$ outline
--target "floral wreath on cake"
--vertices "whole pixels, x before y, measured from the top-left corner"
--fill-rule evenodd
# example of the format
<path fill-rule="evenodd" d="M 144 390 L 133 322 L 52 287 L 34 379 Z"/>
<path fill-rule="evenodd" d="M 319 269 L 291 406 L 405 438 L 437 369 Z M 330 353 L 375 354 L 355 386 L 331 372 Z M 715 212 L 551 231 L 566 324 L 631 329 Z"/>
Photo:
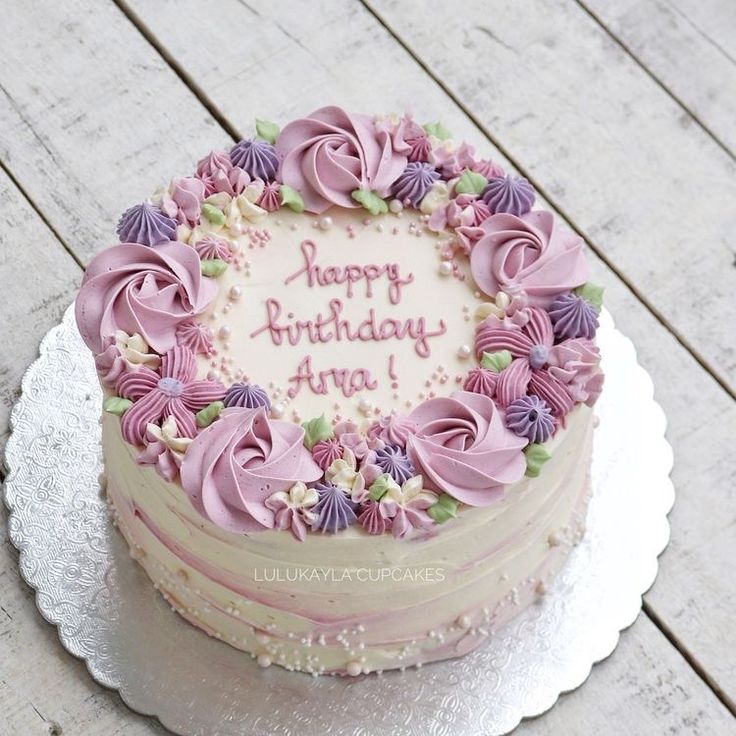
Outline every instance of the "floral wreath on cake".
<path fill-rule="evenodd" d="M 457 515 L 459 505 L 486 506 L 502 497 L 506 485 L 537 474 L 550 455 L 545 446 L 577 404 L 594 404 L 604 383 L 595 339 L 602 290 L 589 282 L 582 239 L 559 223 L 549 211 L 533 210 L 535 191 L 526 179 L 507 174 L 495 162 L 476 158 L 469 144 L 453 145 L 447 130 L 438 123 L 419 125 L 408 115 L 375 118 L 327 106 L 280 129 L 273 122 L 256 121 L 257 136 L 202 158 L 192 176 L 177 178 L 147 201 L 124 211 L 117 228 L 120 243 L 100 253 L 88 267 L 76 305 L 77 322 L 108 394 L 103 409 L 120 417 L 123 439 L 139 448 L 138 463 L 154 466 L 167 481 L 179 481 L 197 509 L 218 526 L 240 534 L 265 529 L 289 530 L 299 541 L 309 532 L 335 533 L 357 523 L 370 535 L 390 533 L 397 538 L 420 536 Z M 476 286 L 491 299 L 479 309 L 473 359 L 460 392 L 424 400 L 411 413 L 380 416 L 362 433 L 354 423 L 315 418 L 300 425 L 274 419 L 268 392 L 254 383 L 197 380 L 196 353 L 216 357 L 212 331 L 197 318 L 215 298 L 218 278 L 236 259 L 237 243 L 227 237 L 246 234 L 255 242 L 267 240 L 266 217 L 281 208 L 320 215 L 331 207 L 363 208 L 375 216 L 408 208 L 419 210 L 428 229 L 455 234 L 443 251 L 445 273 L 456 273 L 458 258 L 468 258 Z"/>

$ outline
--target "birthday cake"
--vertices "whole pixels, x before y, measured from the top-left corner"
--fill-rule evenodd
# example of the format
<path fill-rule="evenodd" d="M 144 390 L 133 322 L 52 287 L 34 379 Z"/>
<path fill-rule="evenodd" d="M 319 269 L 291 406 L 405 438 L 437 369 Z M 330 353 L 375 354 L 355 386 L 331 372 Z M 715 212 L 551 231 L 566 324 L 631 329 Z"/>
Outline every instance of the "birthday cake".
<path fill-rule="evenodd" d="M 327 106 L 284 126 L 258 119 L 255 136 L 204 157 L 190 176 L 179 177 L 123 213 L 117 228 L 118 241 L 89 263 L 76 303 L 77 326 L 94 359 L 104 394 L 102 426 L 106 490 L 115 521 L 136 558 L 172 607 L 194 625 L 255 657 L 261 666 L 275 664 L 304 672 L 354 675 L 427 663 L 468 653 L 526 606 L 541 598 L 584 530 L 592 447 L 593 407 L 603 384 L 595 338 L 602 290 L 589 282 L 583 241 L 548 211 L 537 207 L 531 183 L 478 156 L 468 143 L 454 143 L 441 123 L 418 124 L 411 116 L 366 116 Z"/>

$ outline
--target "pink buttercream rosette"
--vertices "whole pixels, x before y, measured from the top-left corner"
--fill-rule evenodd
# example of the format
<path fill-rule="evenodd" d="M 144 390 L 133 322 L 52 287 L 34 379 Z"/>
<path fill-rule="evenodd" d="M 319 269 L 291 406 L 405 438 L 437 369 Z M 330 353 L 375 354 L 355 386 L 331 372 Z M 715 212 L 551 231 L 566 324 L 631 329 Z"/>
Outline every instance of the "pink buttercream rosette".
<path fill-rule="evenodd" d="M 407 437 L 407 451 L 417 473 L 422 473 L 426 488 L 447 493 L 459 501 L 472 506 L 487 506 L 502 497 L 504 485 L 518 481 L 525 474 L 526 462 L 522 451 L 528 440 L 518 437 L 506 428 L 500 412 L 491 398 L 478 394 L 459 390 L 449 397 L 430 399 L 419 405 L 408 417 L 417 424 L 417 432 Z"/>
<path fill-rule="evenodd" d="M 281 180 L 301 193 L 307 210 L 316 213 L 321 213 L 333 204 L 351 209 L 360 205 L 350 196 L 353 191 L 362 189 L 375 191 L 380 197 L 388 196 L 392 185 L 407 165 L 407 156 L 394 150 L 392 137 L 386 129 L 375 125 L 370 116 L 347 112 L 338 107 L 331 106 L 317 110 L 307 117 L 288 123 L 280 133 L 276 143 L 276 151 L 282 159 Z"/>
<path fill-rule="evenodd" d="M 157 353 L 163 353 L 176 344 L 176 326 L 184 320 L 204 311 L 217 294 L 217 286 L 214 280 L 202 276 L 200 259 L 194 249 L 181 243 L 173 243 L 153 248 L 138 244 L 127 243 L 108 248 L 95 257 L 87 269 L 75 305 L 76 320 L 83 340 L 96 355 L 106 348 L 106 339 L 120 329 L 129 334 L 139 333 Z"/>
<path fill-rule="evenodd" d="M 479 288 L 492 297 L 500 291 L 511 293 L 525 292 L 531 305 L 546 307 L 560 294 L 572 290 L 588 281 L 589 268 L 584 255 L 582 239 L 570 230 L 558 224 L 553 214 L 546 211 L 533 211 L 519 217 L 509 214 L 496 214 L 483 221 L 478 227 L 484 232 L 473 248 L 470 257 L 472 275 Z"/>
<path fill-rule="evenodd" d="M 274 511 L 266 505 L 267 499 L 277 492 L 289 490 L 297 481 L 314 482 L 322 477 L 322 471 L 303 445 L 304 429 L 288 422 L 270 420 L 262 406 L 256 409 L 233 407 L 223 411 L 215 422 L 199 433 L 187 450 L 180 471 L 183 488 L 201 514 L 221 528 L 238 533 L 273 528 L 275 522 Z"/>

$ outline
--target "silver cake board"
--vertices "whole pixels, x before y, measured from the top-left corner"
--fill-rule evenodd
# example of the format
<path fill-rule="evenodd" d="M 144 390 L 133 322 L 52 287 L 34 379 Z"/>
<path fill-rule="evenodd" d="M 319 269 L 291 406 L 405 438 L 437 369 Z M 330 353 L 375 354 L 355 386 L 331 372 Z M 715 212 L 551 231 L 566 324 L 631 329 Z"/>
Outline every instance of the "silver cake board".
<path fill-rule="evenodd" d="M 409 670 L 355 678 L 315 677 L 274 667 L 263 670 L 247 655 L 203 634 L 173 613 L 130 554 L 110 520 L 98 480 L 102 467 L 99 421 L 101 394 L 92 360 L 77 331 L 71 306 L 62 320 L 43 340 L 40 356 L 23 377 L 22 394 L 11 416 L 12 434 L 7 444 L 5 498 L 9 511 L 9 536 L 20 552 L 21 576 L 35 589 L 38 609 L 58 630 L 61 643 L 71 654 L 84 660 L 94 680 L 117 691 L 132 710 L 156 717 L 175 734 L 211 736 L 303 736 L 336 734 L 410 736 L 434 733 L 491 736 L 511 732 L 523 718 L 537 716 L 552 707 L 561 693 L 580 687 L 594 664 L 613 652 L 621 631 L 636 620 L 643 595 L 656 578 L 657 559 L 669 540 L 667 516 L 675 497 L 670 477 L 672 450 L 664 438 L 665 416 L 653 399 L 652 381 L 638 364 L 633 344 L 615 328 L 610 314 L 603 312 L 598 337 L 607 384 L 598 403 L 592 472 L 593 494 L 588 514 L 586 534 L 545 596 L 492 636 L 481 648 L 462 658 Z"/>

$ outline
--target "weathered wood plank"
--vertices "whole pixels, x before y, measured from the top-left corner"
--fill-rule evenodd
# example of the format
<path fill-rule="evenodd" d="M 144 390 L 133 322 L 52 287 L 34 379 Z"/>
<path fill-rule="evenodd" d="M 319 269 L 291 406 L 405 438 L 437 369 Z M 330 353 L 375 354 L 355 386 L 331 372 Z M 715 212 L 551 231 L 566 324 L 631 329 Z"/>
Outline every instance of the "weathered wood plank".
<path fill-rule="evenodd" d="M 0 311 L 2 318 L 2 349 L 0 353 L 0 459 L 8 432 L 9 411 L 19 394 L 21 376 L 38 353 L 38 343 L 43 336 L 58 320 L 72 299 L 82 273 L 73 259 L 51 233 L 4 171 L 0 169 Z"/>
<path fill-rule="evenodd" d="M 685 0 L 626 0 L 613 3 L 602 0 L 582 0 L 582 4 L 595 15 L 618 40 L 668 88 L 732 153 L 736 155 L 736 56 L 736 14 L 732 3 L 715 0 L 692 2 Z"/>
<path fill-rule="evenodd" d="M 3 13 L 3 39 L 0 51 L 0 156 L 68 245 L 86 262 L 98 250 L 114 242 L 114 226 L 122 210 L 148 194 L 148 188 L 169 180 L 173 171 L 188 171 L 204 149 L 222 144 L 226 136 L 218 125 L 113 3 L 74 0 L 64 3 L 15 3 L 11 11 Z"/>
<path fill-rule="evenodd" d="M 553 736 L 561 734 L 580 736 L 615 734 L 689 736 L 723 736 L 733 733 L 736 725 L 730 713 L 696 675 L 686 667 L 679 653 L 670 646 L 646 616 L 641 615 L 635 624 L 622 635 L 614 656 L 596 666 L 583 688 L 562 696 L 553 709 L 538 719 L 523 722 L 514 736 Z"/>
<path fill-rule="evenodd" d="M 390 0 L 365 0 L 481 124 L 530 175 L 632 285 L 733 392 L 736 385 L 736 348 L 730 321 L 704 316 L 734 312 L 734 230 L 736 226 L 736 164 L 573 0 L 551 0 L 543 13 L 530 13 L 523 4 L 502 0 L 467 0 L 460 14 L 452 3 L 435 7 L 432 14 L 416 14 L 409 4 Z"/>

